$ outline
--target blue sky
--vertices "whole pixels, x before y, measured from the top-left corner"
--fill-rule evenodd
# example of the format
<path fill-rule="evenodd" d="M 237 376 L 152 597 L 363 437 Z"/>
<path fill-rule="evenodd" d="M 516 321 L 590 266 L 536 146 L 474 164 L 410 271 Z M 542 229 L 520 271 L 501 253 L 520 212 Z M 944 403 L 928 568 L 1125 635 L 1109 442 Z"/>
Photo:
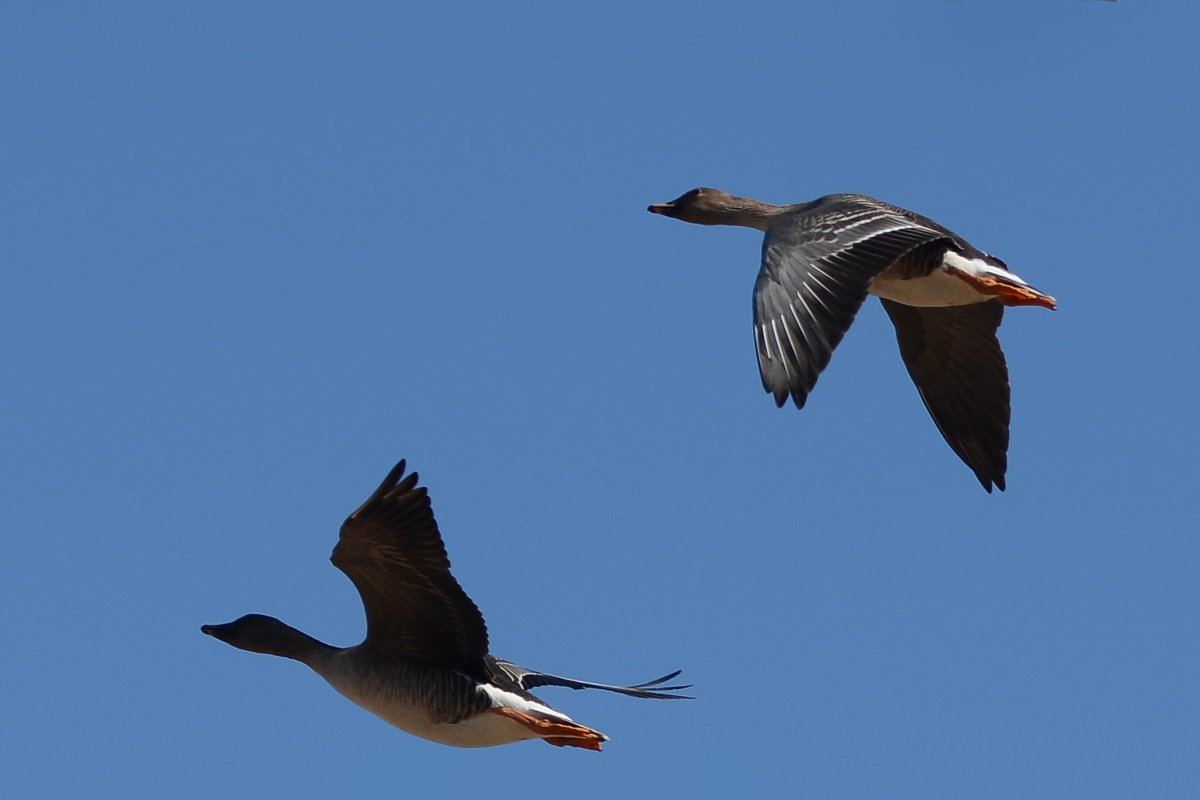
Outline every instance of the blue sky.
<path fill-rule="evenodd" d="M 575 5 L 19 3 L 0 11 L 2 350 L 0 494 L 9 531 L 0 582 L 6 644 L 0 794 L 11 797 L 489 795 L 973 798 L 1195 797 L 1200 789 L 1197 332 L 1189 271 L 1195 265 L 1200 6 L 1187 0 L 1111 4 L 1071 0 L 828 2 Z M 803 411 L 777 409 L 759 385 L 749 317 L 760 240 L 753 230 L 685 226 L 644 211 L 699 184 L 782 204 L 841 190 L 867 193 L 936 218 L 1059 299 L 1059 310 L 1011 309 L 1000 332 L 1011 372 L 1014 406 L 1007 493 L 987 495 L 940 439 L 905 373 L 879 303 L 867 303 Z M 641 681 L 681 666 L 699 699 L 676 704 L 546 689 L 544 698 L 613 738 L 602 755 L 529 743 L 477 752 L 443 748 L 396 731 L 346 702 L 298 664 L 233 650 L 197 630 L 251 611 L 273 614 L 332 644 L 356 644 L 364 627 L 354 587 L 326 561 L 339 525 L 401 456 L 423 474 L 459 580 L 487 615 L 494 652 L 529 666 L 602 681 Z"/>

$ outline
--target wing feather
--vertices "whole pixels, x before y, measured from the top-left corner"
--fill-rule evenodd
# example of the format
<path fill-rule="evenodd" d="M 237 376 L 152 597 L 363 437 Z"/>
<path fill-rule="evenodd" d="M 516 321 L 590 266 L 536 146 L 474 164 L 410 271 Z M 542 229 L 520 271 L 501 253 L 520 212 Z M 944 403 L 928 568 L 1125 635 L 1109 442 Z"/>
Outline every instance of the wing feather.
<path fill-rule="evenodd" d="M 802 406 L 866 297 L 872 280 L 913 249 L 927 243 L 953 237 L 947 231 L 892 206 L 858 195 L 833 195 L 797 208 L 785 221 L 771 227 L 764 240 L 762 262 L 754 292 L 755 342 L 763 385 L 781 407 L 790 395 L 797 408 Z"/>
<path fill-rule="evenodd" d="M 418 475 L 414 472 L 404 477 L 406 465 L 402 460 L 388 475 L 370 498 L 345 521 L 330 560 L 351 579 L 361 595 L 367 619 L 366 645 L 385 655 L 416 663 L 459 670 L 476 677 L 484 677 L 489 635 L 481 613 L 450 572 L 450 565 L 426 489 L 418 485 Z"/>
<path fill-rule="evenodd" d="M 694 699 L 676 692 L 691 688 L 691 684 L 662 685 L 678 676 L 682 670 L 677 670 L 652 680 L 630 686 L 611 685 L 562 677 L 524 668 L 512 662 L 489 656 L 488 664 L 495 682 L 505 688 L 516 688 L 525 691 L 541 686 L 555 686 L 576 689 L 597 689 L 645 699 Z"/>
<path fill-rule="evenodd" d="M 895 327 L 901 356 L 926 407 L 942 435 L 954 451 L 972 470 L 985 489 L 991 493 L 993 485 L 1004 491 L 1010 417 L 1010 391 L 1006 362 L 996 334 L 1005 308 L 994 300 L 965 306 L 917 308 L 880 298 Z"/>

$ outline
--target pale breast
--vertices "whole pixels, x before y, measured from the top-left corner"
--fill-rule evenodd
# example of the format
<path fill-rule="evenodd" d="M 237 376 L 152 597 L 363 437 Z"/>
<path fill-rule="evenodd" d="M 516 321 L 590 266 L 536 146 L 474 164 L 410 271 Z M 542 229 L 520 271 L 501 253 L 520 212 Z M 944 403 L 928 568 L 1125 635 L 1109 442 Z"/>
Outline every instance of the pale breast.
<path fill-rule="evenodd" d="M 437 670 L 381 659 L 364 658 L 352 649 L 335 653 L 308 665 L 338 692 L 352 702 L 394 726 L 419 737 L 455 747 L 485 747 L 510 743 L 536 737 L 535 733 L 513 720 L 487 711 L 494 702 L 466 676 L 451 670 Z"/>
<path fill-rule="evenodd" d="M 468 748 L 501 745 L 537 737 L 534 733 L 511 719 L 485 711 L 478 711 L 457 722 L 448 722 L 436 719 L 427 706 L 414 701 L 409 697 L 392 692 L 362 691 L 363 687 L 355 682 L 330 682 L 334 689 L 351 701 L 392 725 L 411 734 L 446 745 Z"/>

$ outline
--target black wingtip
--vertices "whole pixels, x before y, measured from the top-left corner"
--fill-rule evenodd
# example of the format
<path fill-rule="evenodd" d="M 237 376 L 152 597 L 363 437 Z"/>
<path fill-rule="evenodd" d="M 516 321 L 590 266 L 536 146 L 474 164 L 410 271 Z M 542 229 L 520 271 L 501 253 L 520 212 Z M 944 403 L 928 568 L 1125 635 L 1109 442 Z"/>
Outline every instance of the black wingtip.
<path fill-rule="evenodd" d="M 987 493 L 993 494 L 993 486 L 1003 493 L 1006 489 L 1005 475 L 991 476 L 982 473 L 976 472 L 976 478 Z"/>
<path fill-rule="evenodd" d="M 417 484 L 419 477 L 415 471 L 405 476 L 407 468 L 406 459 L 401 459 L 391 470 L 371 495 L 349 518 L 355 518 L 372 508 L 399 487 L 410 488 Z"/>
<path fill-rule="evenodd" d="M 791 398 L 798 408 L 802 408 L 806 399 L 803 395 L 797 396 L 791 395 L 790 391 L 786 389 L 778 391 L 765 386 L 766 393 L 771 394 L 777 408 L 782 408 Z"/>
<path fill-rule="evenodd" d="M 368 501 L 368 503 L 383 496 L 392 489 L 400 482 L 406 471 L 407 467 L 405 459 L 401 459 L 386 476 Z"/>
<path fill-rule="evenodd" d="M 647 686 L 660 684 L 672 679 L 681 674 L 682 669 L 678 669 L 657 679 L 639 685 Z"/>
<path fill-rule="evenodd" d="M 655 679 L 627 687 L 638 692 L 640 696 L 652 699 L 695 699 L 694 697 L 680 694 L 668 694 L 668 692 L 676 692 L 692 688 L 693 684 L 661 685 L 680 675 L 683 670 L 679 669 Z"/>

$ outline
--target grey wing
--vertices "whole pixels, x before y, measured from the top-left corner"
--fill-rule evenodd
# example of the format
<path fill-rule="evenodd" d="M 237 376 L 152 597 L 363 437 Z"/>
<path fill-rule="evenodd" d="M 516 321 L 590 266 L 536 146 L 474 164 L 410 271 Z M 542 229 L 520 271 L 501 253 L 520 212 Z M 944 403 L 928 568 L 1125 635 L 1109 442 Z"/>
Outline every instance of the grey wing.
<path fill-rule="evenodd" d="M 762 263 L 754 291 L 755 340 L 763 388 L 772 394 L 779 407 L 790 397 L 800 409 L 867 296 L 871 281 L 909 251 L 922 244 L 947 237 L 945 233 L 898 214 L 891 207 L 861 196 L 835 196 L 821 199 L 772 227 L 764 239 Z"/>
<path fill-rule="evenodd" d="M 1010 418 L 1010 391 L 1006 362 L 996 334 L 1002 319 L 1003 307 L 999 302 L 989 301 L 963 306 L 932 308 L 916 308 L 880 298 L 895 327 L 901 356 L 926 407 L 942 435 L 954 451 L 972 470 L 989 494 L 993 485 L 1004 491 Z"/>
<path fill-rule="evenodd" d="M 694 699 L 688 696 L 675 693 L 692 687 L 689 685 L 662 685 L 678 676 L 682 670 L 677 670 L 653 680 L 629 686 L 618 686 L 578 680 L 544 673 L 522 667 L 514 663 L 490 655 L 487 660 L 494 680 L 506 681 L 525 691 L 541 686 L 558 686 L 576 690 L 587 689 L 597 689 L 645 699 Z"/>

